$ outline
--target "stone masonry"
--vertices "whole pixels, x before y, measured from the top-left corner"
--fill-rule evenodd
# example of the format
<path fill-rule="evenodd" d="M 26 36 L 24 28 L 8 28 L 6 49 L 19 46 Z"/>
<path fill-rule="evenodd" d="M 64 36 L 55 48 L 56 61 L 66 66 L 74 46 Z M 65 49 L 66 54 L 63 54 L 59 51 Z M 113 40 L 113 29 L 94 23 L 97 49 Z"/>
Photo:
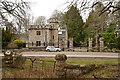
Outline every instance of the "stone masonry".
<path fill-rule="evenodd" d="M 67 57 L 65 54 L 58 54 L 55 56 L 56 62 L 56 74 L 57 78 L 77 78 L 79 76 L 89 72 L 90 71 L 95 70 L 97 68 L 104 67 L 101 65 L 97 65 L 93 64 L 87 65 L 71 64 L 68 64 L 66 63 Z"/>
<path fill-rule="evenodd" d="M 55 56 L 56 62 L 56 74 L 58 78 L 65 78 L 65 72 L 64 67 L 66 64 L 67 56 L 64 54 L 58 54 Z"/>
<path fill-rule="evenodd" d="M 73 38 L 69 38 L 69 48 L 72 49 L 73 49 Z"/>
<path fill-rule="evenodd" d="M 89 52 L 93 51 L 92 50 L 92 40 L 94 39 L 90 38 L 89 39 Z"/>
<path fill-rule="evenodd" d="M 47 46 L 53 46 L 58 47 L 58 20 L 54 18 L 50 18 L 49 20 L 49 24 L 47 25 L 29 25 L 28 27 L 28 31 L 29 41 L 28 39 L 29 44 L 29 48 L 45 48 Z"/>
<path fill-rule="evenodd" d="M 103 52 L 104 50 L 104 38 L 101 38 L 99 39 L 100 43 L 100 52 Z"/>

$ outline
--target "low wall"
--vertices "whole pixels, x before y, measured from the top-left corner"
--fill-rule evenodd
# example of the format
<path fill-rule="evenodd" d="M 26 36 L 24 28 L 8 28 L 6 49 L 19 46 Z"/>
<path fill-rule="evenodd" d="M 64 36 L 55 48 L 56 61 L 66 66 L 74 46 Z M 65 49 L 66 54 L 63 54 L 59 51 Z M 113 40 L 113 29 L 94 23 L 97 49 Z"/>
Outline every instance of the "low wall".
<path fill-rule="evenodd" d="M 57 54 L 55 58 L 56 60 L 56 74 L 58 78 L 75 78 L 79 76 L 90 72 L 91 71 L 92 71 L 98 68 L 103 67 L 102 65 L 97 65 L 93 64 L 89 65 L 78 65 L 66 64 L 67 56 L 64 54 Z"/>

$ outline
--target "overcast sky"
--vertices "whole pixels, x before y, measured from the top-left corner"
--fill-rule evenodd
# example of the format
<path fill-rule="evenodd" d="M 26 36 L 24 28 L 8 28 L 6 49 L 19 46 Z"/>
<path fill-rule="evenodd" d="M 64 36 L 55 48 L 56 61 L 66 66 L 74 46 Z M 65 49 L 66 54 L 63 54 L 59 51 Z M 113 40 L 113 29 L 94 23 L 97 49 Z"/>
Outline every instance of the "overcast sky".
<path fill-rule="evenodd" d="M 69 4 L 70 3 L 66 4 L 64 3 L 69 2 L 72 0 L 26 0 L 30 2 L 30 5 L 33 15 L 35 18 L 39 16 L 46 16 L 47 19 L 51 16 L 52 12 L 57 9 L 58 10 L 63 11 Z M 85 22 L 85 20 L 88 16 L 89 15 L 89 11 L 86 12 L 81 14 L 84 20 Z M 120 1 L 118 0 L 113 0 L 116 1 Z M 91 0 L 91 2 L 93 1 L 95 0 Z M 99 0 L 101 1 L 103 0 Z M 109 1 L 111 0 L 107 0 Z"/>
<path fill-rule="evenodd" d="M 61 10 L 65 9 L 66 5 L 64 4 L 69 0 L 29 0 L 32 12 L 34 16 L 35 17 L 42 16 L 46 16 L 46 18 L 49 18 L 54 10 L 56 10 L 56 9 L 61 11 Z"/>

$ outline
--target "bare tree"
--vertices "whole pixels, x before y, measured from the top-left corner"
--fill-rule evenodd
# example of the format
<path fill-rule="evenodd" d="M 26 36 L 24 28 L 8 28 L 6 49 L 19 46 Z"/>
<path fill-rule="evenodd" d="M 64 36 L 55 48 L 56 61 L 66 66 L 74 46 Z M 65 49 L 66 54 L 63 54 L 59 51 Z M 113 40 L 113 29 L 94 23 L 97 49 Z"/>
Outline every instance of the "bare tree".
<path fill-rule="evenodd" d="M 57 18 L 59 22 L 59 26 L 63 28 L 65 27 L 64 18 L 65 18 L 65 14 L 58 10 L 54 10 L 51 16 L 51 18 Z"/>
<path fill-rule="evenodd" d="M 77 5 L 79 8 L 80 12 L 84 12 L 92 9 L 100 2 L 104 3 L 105 4 L 102 10 L 101 9 L 101 13 L 99 13 L 99 16 L 106 12 L 113 13 L 119 10 L 120 10 L 120 7 L 116 6 L 115 4 L 119 3 L 118 2 L 118 0 L 73 0 L 71 1 L 67 0 L 69 1 L 65 3 L 69 4 L 67 7 L 67 8 L 71 6 L 72 5 Z"/>
<path fill-rule="evenodd" d="M 23 1 L 24 0 L 16 0 L 12 1 L 6 0 L 1 0 L 0 3 L 0 25 L 6 27 L 8 28 L 6 29 L 10 29 L 12 32 L 16 32 L 17 30 L 21 30 L 24 25 L 25 28 L 27 19 L 26 16 L 29 14 L 30 8 L 28 3 Z"/>
<path fill-rule="evenodd" d="M 39 16 L 35 21 L 35 23 L 33 24 L 38 25 L 45 25 L 46 23 L 46 17 L 44 16 Z"/>
<path fill-rule="evenodd" d="M 59 18 L 57 19 L 61 18 L 62 15 L 61 14 L 63 13 L 58 10 L 54 10 L 51 16 L 51 18 Z"/>

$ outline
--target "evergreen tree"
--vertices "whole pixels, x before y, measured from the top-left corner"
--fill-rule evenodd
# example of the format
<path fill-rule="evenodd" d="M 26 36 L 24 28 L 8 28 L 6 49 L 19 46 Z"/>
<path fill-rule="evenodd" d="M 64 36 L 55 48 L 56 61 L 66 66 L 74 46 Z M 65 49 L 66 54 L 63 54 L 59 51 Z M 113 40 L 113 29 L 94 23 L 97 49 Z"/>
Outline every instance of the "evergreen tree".
<path fill-rule="evenodd" d="M 11 42 L 11 39 L 13 35 L 13 32 L 12 34 L 10 30 L 6 30 L 2 29 L 2 47 L 4 48 L 9 44 L 7 43 Z"/>
<path fill-rule="evenodd" d="M 98 39 L 100 36 L 100 34 L 105 32 L 106 31 L 108 19 L 107 12 L 106 12 L 100 16 L 99 17 L 99 13 L 101 13 L 101 9 L 102 10 L 104 6 L 100 1 L 95 7 L 94 11 L 93 9 L 92 11 L 89 15 L 89 16 L 84 26 L 84 30 L 85 28 L 84 33 L 85 35 L 86 33 L 86 39 L 90 37 L 94 38 L 96 42 L 95 43 L 97 49 L 98 47 Z"/>
<path fill-rule="evenodd" d="M 66 11 L 65 18 L 65 23 L 67 27 L 68 31 L 68 37 L 71 38 L 73 37 L 74 43 L 79 44 L 81 40 L 82 42 L 83 40 L 83 27 L 82 27 L 84 24 L 81 16 L 80 15 L 79 10 L 77 8 L 77 6 L 76 8 L 73 4 L 67 12 Z"/>

